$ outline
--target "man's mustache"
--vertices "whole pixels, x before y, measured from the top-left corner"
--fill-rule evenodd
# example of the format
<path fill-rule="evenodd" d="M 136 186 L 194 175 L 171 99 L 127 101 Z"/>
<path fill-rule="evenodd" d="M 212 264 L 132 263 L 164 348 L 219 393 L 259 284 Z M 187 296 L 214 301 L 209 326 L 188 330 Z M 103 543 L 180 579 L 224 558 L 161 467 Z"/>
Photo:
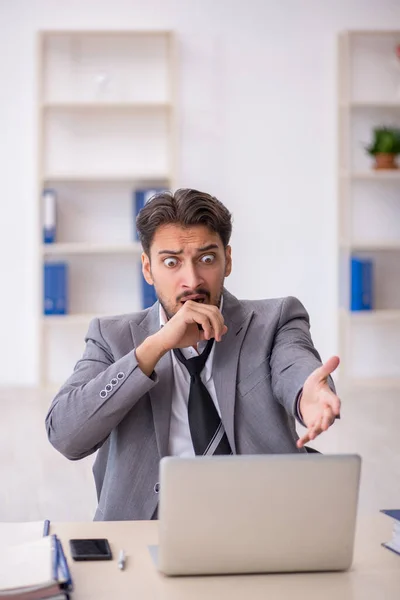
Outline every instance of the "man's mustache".
<path fill-rule="evenodd" d="M 207 299 L 210 299 L 210 293 L 208 290 L 201 288 L 191 291 L 186 291 L 181 294 L 177 299 L 177 303 L 181 301 L 185 298 L 189 296 L 198 295 L 202 295 L 206 296 Z"/>

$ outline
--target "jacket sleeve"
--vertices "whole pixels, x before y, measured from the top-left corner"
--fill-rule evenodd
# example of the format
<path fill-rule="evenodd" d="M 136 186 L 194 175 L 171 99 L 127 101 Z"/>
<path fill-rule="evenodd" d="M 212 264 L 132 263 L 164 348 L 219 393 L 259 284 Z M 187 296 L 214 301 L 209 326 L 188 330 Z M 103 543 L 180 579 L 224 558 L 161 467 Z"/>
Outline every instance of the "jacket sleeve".
<path fill-rule="evenodd" d="M 288 297 L 283 300 L 280 316 L 270 360 L 271 368 L 272 387 L 274 395 L 290 415 L 294 416 L 302 423 L 298 410 L 298 400 L 306 380 L 310 374 L 322 364 L 320 356 L 313 344 L 310 332 L 310 326 L 308 313 L 300 301 L 293 297 Z M 334 393 L 335 387 L 330 377 L 327 382 Z"/>
<path fill-rule="evenodd" d="M 49 440 L 55 448 L 68 458 L 72 460 L 80 459 L 96 451 L 104 442 L 113 430 L 144 394 L 157 384 L 158 380 L 155 371 L 150 378 L 142 372 L 138 364 L 134 350 L 115 362 L 110 348 L 102 335 L 99 319 L 94 319 L 90 324 L 86 339 L 86 347 L 82 358 L 76 365 L 73 373 L 61 388 L 52 403 L 46 417 L 46 427 Z"/>

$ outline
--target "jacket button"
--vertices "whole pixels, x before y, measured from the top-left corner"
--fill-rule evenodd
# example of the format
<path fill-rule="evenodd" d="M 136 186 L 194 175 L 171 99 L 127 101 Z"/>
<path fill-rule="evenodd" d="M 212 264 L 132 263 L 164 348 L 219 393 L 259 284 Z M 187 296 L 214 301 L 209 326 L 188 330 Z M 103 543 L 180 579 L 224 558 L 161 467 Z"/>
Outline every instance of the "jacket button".
<path fill-rule="evenodd" d="M 108 393 L 109 392 L 112 390 L 112 386 L 111 384 L 107 384 L 105 387 L 105 389 Z"/>
<path fill-rule="evenodd" d="M 117 379 L 120 380 L 122 380 L 125 376 L 125 375 L 123 372 L 119 372 L 117 375 Z"/>
<path fill-rule="evenodd" d="M 104 399 L 105 398 L 106 398 L 108 394 L 106 390 L 105 389 L 100 392 L 100 397 Z"/>
<path fill-rule="evenodd" d="M 161 483 L 157 482 L 154 487 L 154 491 L 157 495 L 159 493 L 160 489 L 160 484 Z"/>
<path fill-rule="evenodd" d="M 118 384 L 118 380 L 117 378 L 113 378 L 110 382 L 110 383 L 113 387 L 117 385 Z"/>

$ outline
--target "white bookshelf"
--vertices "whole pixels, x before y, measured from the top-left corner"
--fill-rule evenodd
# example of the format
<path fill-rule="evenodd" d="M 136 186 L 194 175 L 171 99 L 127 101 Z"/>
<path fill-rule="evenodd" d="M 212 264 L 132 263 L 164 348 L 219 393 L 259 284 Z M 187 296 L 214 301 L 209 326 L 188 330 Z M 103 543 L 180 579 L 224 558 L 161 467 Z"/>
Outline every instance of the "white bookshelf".
<path fill-rule="evenodd" d="M 172 189 L 177 185 L 177 56 L 175 35 L 170 31 L 78 31 L 45 31 L 38 34 L 38 217 L 37 221 L 39 268 L 39 327 L 40 385 L 54 388 L 66 379 L 81 355 L 88 325 L 93 317 L 133 312 L 141 309 L 140 244 L 136 241 L 134 220 L 133 197 L 135 189 L 150 188 Z M 59 261 L 68 263 L 69 310 L 67 315 L 43 315 L 43 263 Z M 42 191 L 45 187 L 55 189 L 57 196 L 57 231 L 55 244 L 44 244 L 42 237 Z"/>
<path fill-rule="evenodd" d="M 400 389 L 400 170 L 375 171 L 371 159 L 364 149 L 372 139 L 373 128 L 377 126 L 400 126 L 400 61 L 395 54 L 395 48 L 400 42 L 400 31 L 348 31 L 339 35 L 338 54 L 338 115 L 339 145 L 338 168 L 338 241 L 339 263 L 339 311 L 338 315 L 339 349 L 342 360 L 339 377 L 339 389 L 353 391 L 378 390 L 382 393 Z M 371 258 L 374 262 L 375 280 L 374 311 L 350 312 L 350 259 L 352 255 Z"/>

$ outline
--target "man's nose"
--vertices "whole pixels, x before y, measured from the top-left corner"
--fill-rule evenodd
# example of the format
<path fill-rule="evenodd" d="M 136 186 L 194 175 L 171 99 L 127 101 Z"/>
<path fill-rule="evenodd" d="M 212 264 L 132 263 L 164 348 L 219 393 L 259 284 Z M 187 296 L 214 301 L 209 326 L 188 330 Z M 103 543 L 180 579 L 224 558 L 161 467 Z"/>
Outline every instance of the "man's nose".
<path fill-rule="evenodd" d="M 184 269 L 183 275 L 183 279 L 182 283 L 184 287 L 194 290 L 202 283 L 203 283 L 203 279 L 195 265 L 188 263 Z"/>

